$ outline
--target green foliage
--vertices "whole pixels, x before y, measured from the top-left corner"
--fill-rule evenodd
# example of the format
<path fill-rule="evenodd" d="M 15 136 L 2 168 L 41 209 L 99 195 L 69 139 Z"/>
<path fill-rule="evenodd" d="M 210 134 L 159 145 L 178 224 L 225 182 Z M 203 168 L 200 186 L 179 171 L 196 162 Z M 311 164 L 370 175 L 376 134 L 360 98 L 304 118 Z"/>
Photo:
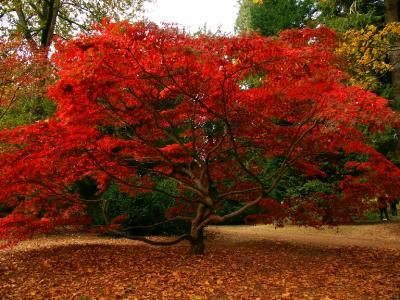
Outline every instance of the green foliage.
<path fill-rule="evenodd" d="M 364 214 L 365 219 L 368 221 L 376 221 L 380 220 L 379 213 L 376 211 L 366 211 Z"/>
<path fill-rule="evenodd" d="M 36 121 L 46 119 L 55 113 L 56 107 L 55 103 L 45 98 L 35 98 L 31 99 L 20 99 L 10 107 L 0 107 L 0 115 L 4 116 L 0 119 L 0 129 L 9 128 L 13 128 L 22 125 L 30 124 Z"/>
<path fill-rule="evenodd" d="M 246 0 L 239 0 L 238 3 L 239 7 L 239 11 L 235 22 L 235 32 L 242 33 L 240 32 L 245 32 L 251 29 L 250 23 L 251 19 L 251 15 L 250 10 L 252 5 L 253 5 L 252 1 Z"/>
<path fill-rule="evenodd" d="M 382 17 L 380 16 L 375 16 L 373 12 L 369 12 L 365 14 L 354 13 L 356 14 L 351 14 L 347 16 L 329 17 L 324 17 L 318 18 L 323 24 L 340 32 L 344 32 L 350 29 L 361 29 L 369 25 L 373 24 L 377 24 L 381 23 Z"/>
<path fill-rule="evenodd" d="M 133 197 L 126 193 L 120 191 L 117 185 L 110 185 L 106 192 L 101 195 L 101 198 L 107 201 L 107 216 L 111 219 L 121 215 L 127 214 L 128 218 L 123 221 L 123 226 L 128 228 L 131 227 L 152 225 L 167 220 L 165 212 L 176 203 L 173 199 L 168 197 L 163 194 L 155 192 L 141 193 Z M 183 221 L 174 221 L 163 224 L 152 230 L 144 229 L 130 231 L 135 235 L 161 234 L 168 235 L 180 234 L 187 231 L 189 224 Z M 103 225 L 104 221 L 100 202 L 94 202 L 88 206 L 88 214 L 92 217 L 94 225 Z M 96 192 L 90 185 L 90 181 L 85 184 L 81 184 L 81 188 L 80 192 L 83 197 L 88 198 Z M 163 180 L 158 183 L 157 188 L 173 192 L 176 187 L 173 181 Z"/>
<path fill-rule="evenodd" d="M 384 18 L 383 19 L 384 9 L 383 1 L 377 1 L 369 0 L 365 1 L 343 0 L 326 0 L 324 1 L 318 1 L 318 6 L 319 15 L 317 21 L 340 32 L 344 32 L 350 29 L 361 29 L 369 25 L 374 25 L 379 26 L 383 24 Z"/>
<path fill-rule="evenodd" d="M 398 149 L 399 139 L 399 134 L 398 130 L 394 129 L 390 129 L 385 132 L 380 134 L 378 133 L 373 134 L 369 134 L 374 147 L 381 153 L 387 157 L 398 166 L 400 165 L 400 158 Z"/>
<path fill-rule="evenodd" d="M 325 182 L 320 179 L 310 179 L 312 180 L 308 180 L 302 184 L 298 185 L 294 185 L 289 187 L 287 193 L 292 196 L 298 196 L 311 195 L 319 192 L 321 193 L 328 194 L 332 194 L 334 190 L 334 188 L 331 182 Z"/>
<path fill-rule="evenodd" d="M 303 0 L 299 1 L 295 0 L 267 0 L 255 3 L 251 0 L 243 0 L 239 2 L 240 6 L 239 13 L 236 22 L 235 28 L 237 32 L 244 32 L 248 30 L 254 30 L 259 31 L 261 35 L 270 36 L 277 35 L 282 30 L 292 28 L 298 28 L 303 27 L 311 20 L 315 10 L 314 0 Z"/>

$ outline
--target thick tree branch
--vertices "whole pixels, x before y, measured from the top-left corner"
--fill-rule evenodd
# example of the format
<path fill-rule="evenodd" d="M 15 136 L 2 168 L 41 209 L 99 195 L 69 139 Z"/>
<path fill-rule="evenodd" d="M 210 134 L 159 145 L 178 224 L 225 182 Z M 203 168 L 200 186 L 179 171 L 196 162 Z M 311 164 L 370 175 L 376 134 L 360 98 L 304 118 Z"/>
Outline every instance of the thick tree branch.
<path fill-rule="evenodd" d="M 45 14 L 47 20 L 43 20 L 44 22 L 44 26 L 42 31 L 41 40 L 41 47 L 46 48 L 50 46 L 51 41 L 53 37 L 57 19 L 61 4 L 60 0 L 49 0 L 46 8 L 44 5 L 44 10 L 48 10 Z"/>
<path fill-rule="evenodd" d="M 289 159 L 296 146 L 300 141 L 304 139 L 304 137 L 314 129 L 319 123 L 318 121 L 314 121 L 312 125 L 306 130 L 297 138 L 293 139 L 293 141 L 286 154 L 285 158 L 277 172 L 276 171 L 274 180 L 268 189 L 264 190 L 262 194 L 259 197 L 252 201 L 247 203 L 243 206 L 237 210 L 231 213 L 227 214 L 223 216 L 215 215 L 214 214 L 210 216 L 197 226 L 198 229 L 203 228 L 209 224 L 213 222 L 220 223 L 237 216 L 244 212 L 250 208 L 258 204 L 262 199 L 264 195 L 267 195 L 273 191 L 283 176 L 287 168 L 300 157 L 296 157 L 293 159 Z"/>
<path fill-rule="evenodd" d="M 93 162 L 97 167 L 98 169 L 106 174 L 112 179 L 122 184 L 123 185 L 134 188 L 140 190 L 144 190 L 156 192 L 160 193 L 172 198 L 186 200 L 184 197 L 170 194 L 162 190 L 158 189 L 154 187 L 148 187 L 140 185 L 136 185 L 129 182 L 113 174 L 100 164 L 94 156 L 93 154 L 88 151 L 87 152 Z M 198 193 L 198 190 L 193 187 L 188 186 L 184 183 L 178 179 L 174 177 L 167 177 L 169 178 L 176 181 L 186 187 L 197 193 Z M 195 201 L 198 202 L 200 201 Z"/>
<path fill-rule="evenodd" d="M 190 217 L 181 216 L 177 216 L 170 219 L 156 223 L 151 225 L 137 226 L 124 227 L 122 231 L 139 230 L 151 230 L 156 228 L 164 224 L 165 224 L 180 220 L 185 221 L 190 221 L 193 219 Z"/>
<path fill-rule="evenodd" d="M 23 5 L 21 1 L 22 0 L 16 0 L 15 3 L 15 10 L 17 14 L 19 23 L 21 27 L 23 35 L 29 43 L 29 44 L 35 48 L 36 48 L 37 45 L 33 38 L 32 33 L 23 10 Z"/>

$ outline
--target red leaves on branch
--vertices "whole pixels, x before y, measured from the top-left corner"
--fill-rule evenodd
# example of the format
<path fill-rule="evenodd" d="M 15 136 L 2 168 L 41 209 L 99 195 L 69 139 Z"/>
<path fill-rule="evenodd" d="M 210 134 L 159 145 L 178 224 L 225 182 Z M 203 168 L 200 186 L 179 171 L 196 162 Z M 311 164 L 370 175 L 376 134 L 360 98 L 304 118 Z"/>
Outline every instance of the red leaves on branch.
<path fill-rule="evenodd" d="M 40 220 L 42 212 L 52 212 L 48 219 L 51 224 L 70 207 L 81 203 L 78 196 L 69 189 L 76 181 L 88 176 L 98 181 L 99 196 L 112 181 L 133 195 L 146 191 L 157 191 L 155 183 L 162 178 L 177 182 L 177 192 L 166 190 L 160 191 L 175 198 L 180 211 L 173 210 L 174 215 L 192 219 L 191 241 L 196 240 L 205 226 L 232 218 L 253 205 L 263 204 L 288 169 L 296 168 L 307 176 L 326 177 L 320 165 L 338 154 L 362 153 L 368 156 L 367 167 L 359 167 L 360 174 L 346 176 L 338 189 L 337 196 L 318 195 L 329 198 L 332 214 L 341 210 L 343 206 L 363 208 L 365 199 L 383 191 L 393 197 L 399 193 L 400 170 L 368 144 L 359 128 L 368 126 L 371 131 L 380 130 L 397 123 L 397 116 L 388 106 L 388 101 L 373 94 L 345 84 L 347 75 L 337 67 L 340 62 L 334 55 L 335 35 L 328 29 L 284 31 L 279 38 L 266 38 L 258 36 L 230 37 L 189 36 L 173 28 L 160 28 L 153 24 L 131 24 L 125 23 L 99 25 L 92 35 L 58 43 L 54 61 L 58 68 L 59 81 L 51 88 L 50 94 L 57 103 L 58 111 L 52 120 L 1 133 L 0 142 L 5 147 L 0 156 L 1 203 Z M 308 213 L 305 222 L 315 224 L 322 223 L 327 211 L 311 201 L 300 204 Z M 291 216 L 290 202 L 283 204 L 276 202 L 271 207 L 271 213 L 263 219 L 271 221 Z M 243 209 L 224 215 L 220 212 L 226 199 L 234 199 L 245 203 Z M 278 158 L 281 162 L 275 170 L 268 170 L 265 161 Z M 22 208 L 34 204 L 40 209 L 29 213 Z M 73 213 L 74 217 L 84 213 L 83 205 Z M 2 226 L 4 233 L 11 231 Z"/>

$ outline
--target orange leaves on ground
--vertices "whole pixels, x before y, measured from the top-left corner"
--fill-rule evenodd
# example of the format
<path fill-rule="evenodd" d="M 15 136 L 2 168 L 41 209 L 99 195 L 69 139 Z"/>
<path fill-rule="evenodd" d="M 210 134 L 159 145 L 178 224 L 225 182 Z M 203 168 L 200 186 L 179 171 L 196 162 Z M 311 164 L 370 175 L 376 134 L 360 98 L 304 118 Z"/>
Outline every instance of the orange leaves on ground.
<path fill-rule="evenodd" d="M 260 242 L 210 246 L 209 251 L 205 256 L 188 256 L 184 255 L 185 247 L 159 248 L 152 248 L 142 245 L 76 245 L 64 247 L 48 248 L 28 252 L 4 253 L 0 256 L 0 298 L 5 299 L 45 299 L 68 296 L 74 299 L 188 299 L 192 300 L 209 299 L 358 299 L 365 298 L 394 299 L 400 295 L 400 280 L 397 273 L 400 268 L 400 255 L 394 251 L 376 250 L 353 247 L 344 248 L 307 246 L 279 242 L 261 241 Z"/>

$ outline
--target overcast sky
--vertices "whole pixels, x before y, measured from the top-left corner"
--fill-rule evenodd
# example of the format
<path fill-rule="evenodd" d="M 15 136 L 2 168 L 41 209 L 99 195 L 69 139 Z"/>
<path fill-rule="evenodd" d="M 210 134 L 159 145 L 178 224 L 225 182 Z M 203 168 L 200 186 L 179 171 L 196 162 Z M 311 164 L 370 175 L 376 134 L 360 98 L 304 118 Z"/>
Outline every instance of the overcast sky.
<path fill-rule="evenodd" d="M 148 19 L 161 25 L 161 22 L 174 23 L 178 24 L 180 27 L 188 30 L 192 33 L 203 27 L 206 23 L 206 28 L 213 32 L 217 31 L 219 26 L 223 33 L 233 33 L 234 29 L 234 24 L 238 10 L 237 0 L 154 0 L 153 3 L 147 4 L 146 9 L 147 11 L 145 15 Z"/>

